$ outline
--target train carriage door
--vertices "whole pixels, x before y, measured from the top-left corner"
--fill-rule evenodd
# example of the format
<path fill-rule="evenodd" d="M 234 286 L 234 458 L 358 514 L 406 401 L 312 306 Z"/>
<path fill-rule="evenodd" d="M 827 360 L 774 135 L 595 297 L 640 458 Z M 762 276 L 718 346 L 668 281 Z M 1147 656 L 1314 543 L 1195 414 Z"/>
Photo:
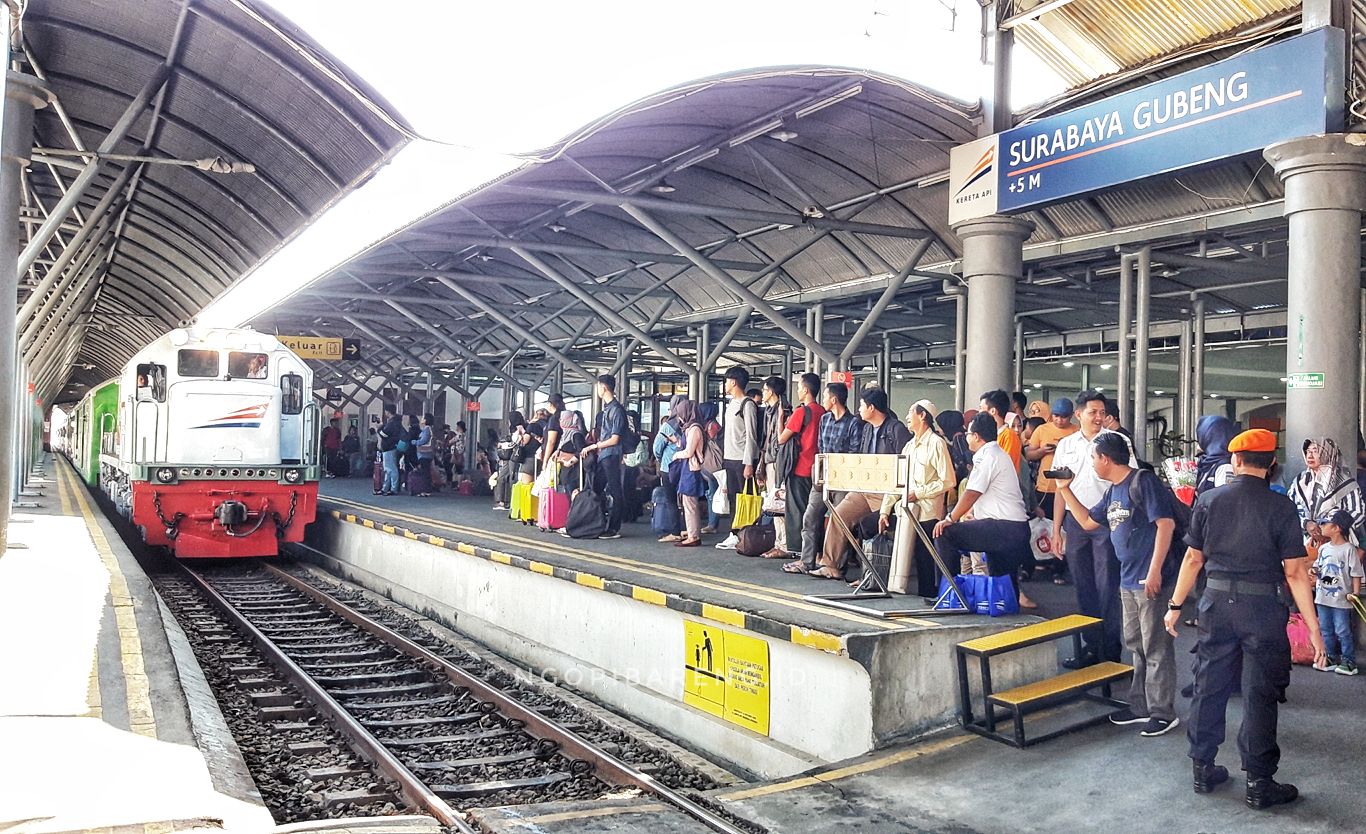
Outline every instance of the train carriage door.
<path fill-rule="evenodd" d="M 137 377 L 134 393 L 134 409 L 131 433 L 133 445 L 131 460 L 139 462 L 156 462 L 164 459 L 164 447 L 163 434 L 165 429 L 162 418 L 167 395 L 167 381 L 166 366 L 154 363 L 146 363 L 137 365 L 136 372 Z M 92 426 L 92 432 L 103 432 L 102 426 Z"/>
<path fill-rule="evenodd" d="M 307 394 L 305 390 L 305 377 L 297 362 L 281 355 L 279 362 L 281 398 L 280 451 L 281 463 L 301 463 L 304 456 L 304 407 Z"/>

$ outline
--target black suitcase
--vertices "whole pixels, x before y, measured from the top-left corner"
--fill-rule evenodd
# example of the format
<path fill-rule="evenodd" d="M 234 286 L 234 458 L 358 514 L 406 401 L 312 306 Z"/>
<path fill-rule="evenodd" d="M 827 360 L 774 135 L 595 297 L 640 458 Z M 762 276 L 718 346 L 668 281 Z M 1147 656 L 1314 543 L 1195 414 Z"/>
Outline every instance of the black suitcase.
<path fill-rule="evenodd" d="M 566 533 L 572 538 L 586 539 L 599 537 L 606 530 L 609 498 L 590 489 L 581 489 L 571 501 L 564 528 Z"/>
<path fill-rule="evenodd" d="M 333 454 L 328 462 L 328 471 L 335 477 L 343 478 L 350 476 L 350 468 L 348 460 L 344 455 L 338 454 Z"/>

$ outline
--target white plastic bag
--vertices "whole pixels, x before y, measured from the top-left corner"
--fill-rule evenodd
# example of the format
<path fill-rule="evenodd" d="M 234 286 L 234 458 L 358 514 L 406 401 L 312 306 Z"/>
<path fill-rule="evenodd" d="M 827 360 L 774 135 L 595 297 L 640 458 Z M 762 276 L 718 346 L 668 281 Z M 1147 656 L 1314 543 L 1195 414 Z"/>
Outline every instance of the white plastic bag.
<path fill-rule="evenodd" d="M 552 464 L 548 466 L 538 474 L 533 483 L 531 492 L 533 496 L 539 498 L 549 491 L 554 489 L 556 484 L 555 476 L 556 466 Z"/>
<path fill-rule="evenodd" d="M 1051 522 L 1045 519 L 1035 517 L 1030 520 L 1030 541 L 1033 557 L 1036 562 L 1045 563 L 1062 557 L 1062 554 L 1054 553 L 1051 539 L 1052 527 Z"/>
<path fill-rule="evenodd" d="M 728 515 L 730 511 L 730 505 L 726 473 L 723 469 L 713 473 L 718 485 L 711 500 L 711 510 L 718 515 Z"/>

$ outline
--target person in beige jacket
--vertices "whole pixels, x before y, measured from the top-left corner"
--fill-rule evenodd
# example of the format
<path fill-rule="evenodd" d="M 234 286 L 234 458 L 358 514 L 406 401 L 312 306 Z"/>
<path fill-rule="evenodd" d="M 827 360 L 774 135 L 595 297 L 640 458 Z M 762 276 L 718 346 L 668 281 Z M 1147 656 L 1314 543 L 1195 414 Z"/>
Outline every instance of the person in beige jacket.
<path fill-rule="evenodd" d="M 954 485 L 953 471 L 947 440 L 939 433 L 935 420 L 937 409 L 931 401 L 922 399 L 911 406 L 906 417 L 906 423 L 913 436 L 900 453 L 909 459 L 908 490 L 909 505 L 901 508 L 899 523 L 919 523 L 926 534 L 923 538 L 908 531 L 914 546 L 913 562 L 917 580 L 917 594 L 930 600 L 936 599 L 940 573 L 923 539 L 930 539 L 936 523 L 944 517 Z M 901 502 L 900 496 L 888 495 L 881 505 L 880 529 L 885 532 L 894 511 Z M 904 593 L 909 565 L 902 564 L 899 571 L 894 568 L 890 584 L 892 589 Z"/>

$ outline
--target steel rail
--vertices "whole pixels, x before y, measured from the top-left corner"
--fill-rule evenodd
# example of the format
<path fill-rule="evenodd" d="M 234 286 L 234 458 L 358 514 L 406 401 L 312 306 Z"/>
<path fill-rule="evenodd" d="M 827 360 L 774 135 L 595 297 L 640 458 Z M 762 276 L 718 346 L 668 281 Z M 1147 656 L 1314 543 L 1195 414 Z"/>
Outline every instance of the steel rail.
<path fill-rule="evenodd" d="M 435 793 L 388 750 L 307 673 L 281 651 L 276 644 L 247 619 L 205 579 L 192 569 L 182 564 L 182 568 L 191 580 L 224 615 L 253 642 L 261 653 L 310 700 L 312 704 L 351 745 L 356 753 L 398 784 L 405 800 L 430 814 L 442 824 L 453 828 L 462 834 L 479 834 L 447 802 Z"/>
<path fill-rule="evenodd" d="M 466 688 L 474 696 L 496 704 L 503 715 L 523 721 L 528 734 L 557 742 L 565 755 L 587 761 L 594 765 L 594 775 L 612 785 L 637 788 L 654 794 L 715 831 L 725 834 L 748 834 L 744 830 L 691 799 L 598 747 L 594 744 L 521 703 L 502 691 L 398 633 L 358 612 L 325 592 L 272 565 L 262 562 L 260 566 L 276 578 L 402 653 L 440 670 L 454 685 Z"/>

